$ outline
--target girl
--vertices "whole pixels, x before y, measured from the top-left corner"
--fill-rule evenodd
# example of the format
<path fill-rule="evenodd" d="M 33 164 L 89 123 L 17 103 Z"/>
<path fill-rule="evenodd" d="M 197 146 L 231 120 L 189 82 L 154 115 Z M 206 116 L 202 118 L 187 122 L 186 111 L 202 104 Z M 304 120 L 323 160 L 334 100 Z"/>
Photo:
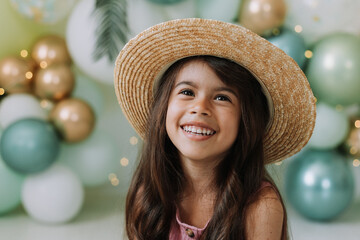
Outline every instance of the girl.
<path fill-rule="evenodd" d="M 212 20 L 192 19 L 183 19 L 160 24 L 145 31 L 130 41 L 120 53 L 116 63 L 115 76 L 116 92 L 125 115 L 145 141 L 139 164 L 132 181 L 126 201 L 126 228 L 129 239 L 287 239 L 287 224 L 286 211 L 278 190 L 265 170 L 265 165 L 287 158 L 301 149 L 309 139 L 314 126 L 315 110 L 314 98 L 304 75 L 294 61 L 284 53 L 260 37 L 239 26 Z"/>

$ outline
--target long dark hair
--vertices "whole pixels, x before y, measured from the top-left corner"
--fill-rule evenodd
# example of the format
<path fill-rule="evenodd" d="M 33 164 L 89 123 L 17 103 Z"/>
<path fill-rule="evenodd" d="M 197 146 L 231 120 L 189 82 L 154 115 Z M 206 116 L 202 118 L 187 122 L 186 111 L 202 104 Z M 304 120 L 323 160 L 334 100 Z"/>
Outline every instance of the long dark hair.
<path fill-rule="evenodd" d="M 269 118 L 269 112 L 266 98 L 262 92 L 260 84 L 249 71 L 232 61 L 212 56 L 196 56 L 179 60 L 168 69 L 160 80 L 159 86 L 155 94 L 148 124 L 148 129 L 139 163 L 132 180 L 126 200 L 126 230 L 130 240 L 168 239 L 170 228 L 176 213 L 176 203 L 184 188 L 185 179 L 183 170 L 180 163 L 178 152 L 168 136 L 165 127 L 166 116 L 169 97 L 177 75 L 184 65 L 191 61 L 202 61 L 212 68 L 216 74 L 226 85 L 236 88 L 240 97 L 241 119 L 237 137 L 227 156 L 220 162 L 215 170 L 215 180 L 214 184 L 217 191 L 214 213 L 201 238 L 206 240 L 233 239 L 245 239 L 245 221 L 246 209 L 256 198 L 256 191 L 260 188 L 262 181 L 267 180 L 274 184 L 265 168 L 263 146 L 263 138 Z M 284 204 L 283 240 L 287 238 L 287 222 Z"/>

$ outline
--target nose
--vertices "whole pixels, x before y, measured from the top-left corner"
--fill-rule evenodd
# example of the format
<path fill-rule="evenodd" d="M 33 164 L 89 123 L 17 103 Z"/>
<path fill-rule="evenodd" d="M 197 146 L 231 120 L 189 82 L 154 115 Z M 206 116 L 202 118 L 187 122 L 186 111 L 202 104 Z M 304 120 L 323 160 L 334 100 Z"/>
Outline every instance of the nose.
<path fill-rule="evenodd" d="M 193 104 L 190 109 L 190 113 L 193 114 L 197 114 L 205 116 L 211 116 L 211 104 L 208 99 L 204 98 L 199 98 L 195 100 L 194 100 Z"/>

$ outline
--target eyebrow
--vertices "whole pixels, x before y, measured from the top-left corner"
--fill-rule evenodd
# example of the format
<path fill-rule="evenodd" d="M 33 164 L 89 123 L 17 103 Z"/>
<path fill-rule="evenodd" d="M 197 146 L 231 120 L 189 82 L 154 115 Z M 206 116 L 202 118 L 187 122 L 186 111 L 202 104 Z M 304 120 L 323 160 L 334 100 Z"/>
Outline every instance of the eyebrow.
<path fill-rule="evenodd" d="M 239 97 L 237 93 L 232 89 L 228 87 L 219 87 L 214 90 L 216 91 L 226 91 L 231 93 L 237 97 Z M 175 89 L 176 88 L 181 85 L 189 85 L 196 88 L 197 86 L 197 84 L 191 81 L 182 81 L 178 83 L 175 85 Z"/>

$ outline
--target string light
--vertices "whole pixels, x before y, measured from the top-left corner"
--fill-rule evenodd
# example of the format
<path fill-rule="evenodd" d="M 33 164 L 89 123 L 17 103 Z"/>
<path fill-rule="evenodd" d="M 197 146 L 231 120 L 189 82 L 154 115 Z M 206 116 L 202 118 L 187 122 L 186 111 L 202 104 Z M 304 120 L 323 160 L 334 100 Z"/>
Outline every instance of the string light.
<path fill-rule="evenodd" d="M 314 16 L 313 19 L 316 23 L 317 22 L 321 19 L 317 16 Z"/>
<path fill-rule="evenodd" d="M 25 73 L 25 77 L 28 79 L 32 79 L 33 75 L 33 73 L 29 71 Z"/>
<path fill-rule="evenodd" d="M 279 35 L 280 34 L 280 30 L 278 28 L 274 28 L 273 30 L 272 28 L 272 34 L 275 35 Z"/>
<path fill-rule="evenodd" d="M 0 95 L 4 95 L 5 93 L 5 89 L 4 88 L 0 88 Z"/>
<path fill-rule="evenodd" d="M 41 61 L 40 63 L 40 67 L 43 69 L 47 67 L 48 65 L 46 61 Z"/>
<path fill-rule="evenodd" d="M 351 155 L 352 154 L 353 155 L 357 153 L 358 151 L 357 147 L 353 146 L 354 147 L 351 147 L 349 151 Z"/>
<path fill-rule="evenodd" d="M 358 159 L 354 159 L 353 162 L 353 166 L 355 167 L 359 167 L 360 165 L 360 161 Z"/>
<path fill-rule="evenodd" d="M 108 177 L 108 178 L 110 182 L 113 178 L 117 178 L 117 177 L 115 173 L 110 173 Z"/>
<path fill-rule="evenodd" d="M 112 180 L 110 181 L 113 186 L 115 186 L 119 185 L 119 179 L 117 178 L 112 178 L 114 179 L 110 179 Z"/>
<path fill-rule="evenodd" d="M 48 100 L 44 99 L 40 101 L 40 106 L 44 109 L 50 112 L 54 106 L 54 103 Z"/>
<path fill-rule="evenodd" d="M 343 111 L 344 107 L 342 105 L 338 104 L 339 105 L 336 105 L 335 109 L 340 112 Z"/>
<path fill-rule="evenodd" d="M 20 57 L 26 58 L 28 55 L 28 51 L 26 50 L 21 50 L 20 54 L 22 56 Z"/>
<path fill-rule="evenodd" d="M 120 161 L 120 164 L 125 167 L 129 164 L 129 160 L 128 159 L 124 157 L 124 159 L 123 157 Z"/>
<path fill-rule="evenodd" d="M 138 138 L 134 136 L 130 138 L 130 144 L 132 145 L 136 145 L 138 142 Z"/>
<path fill-rule="evenodd" d="M 300 33 L 303 31 L 303 27 L 300 25 L 296 25 L 294 28 L 295 32 Z"/>
<path fill-rule="evenodd" d="M 110 173 L 108 177 L 110 182 L 113 186 L 115 186 L 119 185 L 119 180 L 116 175 L 115 173 Z"/>
<path fill-rule="evenodd" d="M 313 52 L 309 50 L 306 50 L 304 56 L 305 54 L 305 57 L 309 59 L 312 58 L 313 54 Z"/>

